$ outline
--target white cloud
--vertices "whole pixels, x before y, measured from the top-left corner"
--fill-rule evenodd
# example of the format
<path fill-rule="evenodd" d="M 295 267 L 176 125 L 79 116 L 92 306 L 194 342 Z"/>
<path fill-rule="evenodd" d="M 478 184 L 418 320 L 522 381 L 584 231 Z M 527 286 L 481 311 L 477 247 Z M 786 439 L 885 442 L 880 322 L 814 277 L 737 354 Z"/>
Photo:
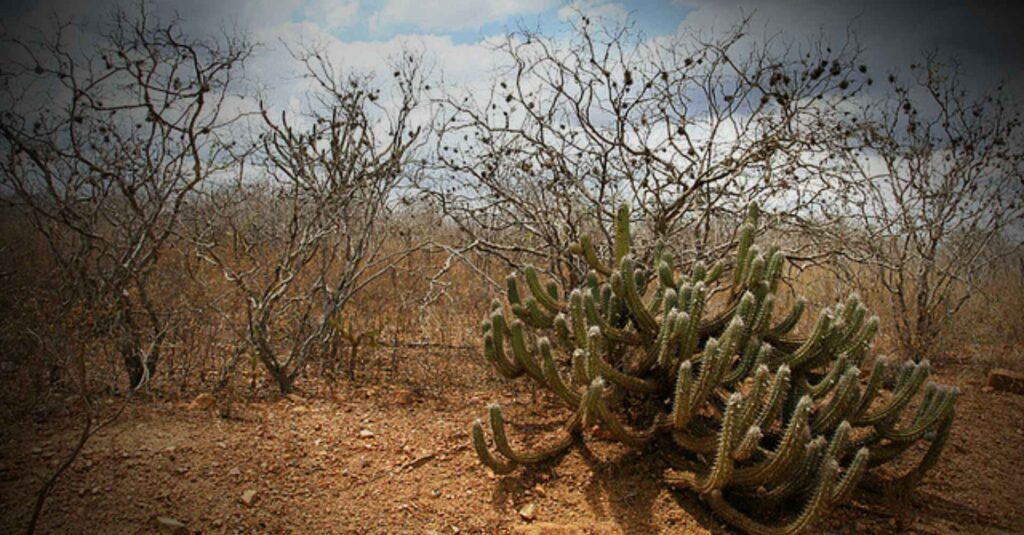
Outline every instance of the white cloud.
<path fill-rule="evenodd" d="M 333 31 L 351 26 L 357 21 L 356 17 L 360 6 L 358 0 L 341 1 L 337 0 L 310 0 L 304 9 L 307 20 L 316 21 L 322 24 L 323 28 L 328 31 Z"/>
<path fill-rule="evenodd" d="M 616 21 L 625 20 L 628 16 L 629 12 L 623 4 L 614 2 L 610 2 L 603 0 L 573 0 L 558 10 L 558 16 L 560 20 L 565 21 L 575 18 L 578 14 L 582 14 L 588 17 Z"/>
<path fill-rule="evenodd" d="M 547 10 L 557 4 L 556 0 L 494 0 L 490 1 L 470 0 L 389 0 L 383 8 L 372 16 L 370 22 L 371 28 L 378 29 L 397 24 L 410 24 L 421 30 L 432 31 L 453 31 L 475 29 L 487 23 L 500 21 L 512 16 L 526 14 L 536 14 Z"/>

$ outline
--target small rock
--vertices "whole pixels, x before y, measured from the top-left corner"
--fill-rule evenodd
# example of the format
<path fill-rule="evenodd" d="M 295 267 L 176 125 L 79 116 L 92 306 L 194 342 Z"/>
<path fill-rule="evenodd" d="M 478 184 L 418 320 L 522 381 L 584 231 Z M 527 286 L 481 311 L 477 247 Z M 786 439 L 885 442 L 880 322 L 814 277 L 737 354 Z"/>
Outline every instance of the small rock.
<path fill-rule="evenodd" d="M 216 399 L 212 394 L 206 393 L 201 393 L 187 406 L 188 410 L 207 410 L 214 406 Z"/>
<path fill-rule="evenodd" d="M 359 431 L 359 437 L 364 439 L 368 438 L 372 438 L 375 436 L 373 432 L 367 429 L 363 429 Z"/>
<path fill-rule="evenodd" d="M 536 494 L 540 497 L 544 497 L 546 496 L 546 492 L 542 485 L 538 483 L 533 489 Z"/>
<path fill-rule="evenodd" d="M 247 507 L 251 507 L 255 501 L 258 493 L 254 490 L 250 489 L 243 492 L 241 498 L 242 503 L 246 505 Z"/>
<path fill-rule="evenodd" d="M 994 391 L 994 388 L 990 386 L 985 386 L 981 388 L 981 392 L 986 393 L 990 393 Z"/>
<path fill-rule="evenodd" d="M 535 504 L 531 502 L 527 504 L 520 509 L 518 513 L 521 518 L 527 521 L 535 520 L 536 514 L 536 508 Z"/>
<path fill-rule="evenodd" d="M 231 476 L 239 476 L 241 473 L 239 468 L 235 467 L 234 467 L 229 470 L 228 475 Z"/>
<path fill-rule="evenodd" d="M 286 395 L 286 399 L 294 403 L 303 403 L 306 401 L 303 397 L 293 393 Z"/>
<path fill-rule="evenodd" d="M 393 391 L 392 398 L 395 403 L 403 406 L 412 404 L 414 400 L 413 394 L 410 390 L 404 389 L 401 389 Z"/>
<path fill-rule="evenodd" d="M 1024 373 L 1021 373 L 1005 369 L 995 369 L 989 372 L 986 385 L 996 390 L 1017 394 L 1024 395 Z"/>
<path fill-rule="evenodd" d="M 188 535 L 189 531 L 184 523 L 170 517 L 159 516 L 154 519 L 154 522 L 159 533 L 166 535 Z"/>
<path fill-rule="evenodd" d="M 310 412 L 309 408 L 303 405 L 295 405 L 291 410 L 292 413 L 297 414 L 305 414 Z"/>

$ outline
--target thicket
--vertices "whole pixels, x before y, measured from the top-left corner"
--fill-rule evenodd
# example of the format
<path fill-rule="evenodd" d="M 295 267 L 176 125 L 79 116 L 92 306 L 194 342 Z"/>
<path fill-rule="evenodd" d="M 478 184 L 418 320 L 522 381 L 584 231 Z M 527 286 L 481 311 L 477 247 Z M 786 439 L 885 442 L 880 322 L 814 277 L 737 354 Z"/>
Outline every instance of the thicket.
<path fill-rule="evenodd" d="M 784 249 L 797 277 L 840 278 L 861 291 L 886 317 L 885 346 L 922 359 L 932 354 L 953 319 L 976 313 L 989 298 L 1006 302 L 1004 292 L 982 291 L 1018 279 L 1021 171 L 1020 114 L 1005 90 L 977 96 L 964 92 L 956 72 L 933 56 L 915 67 L 910 82 L 875 80 L 855 46 L 753 40 L 744 23 L 713 36 L 681 36 L 654 47 L 630 26 L 603 25 L 581 17 L 565 40 L 513 31 L 496 51 L 506 59 L 489 94 L 466 95 L 457 87 L 442 88 L 442 99 L 425 99 L 429 78 L 415 54 L 394 58 L 385 76 L 339 71 L 322 49 L 295 49 L 294 59 L 311 87 L 300 113 L 281 113 L 250 94 L 243 72 L 255 48 L 243 35 L 189 36 L 173 21 L 159 21 L 144 9 L 118 13 L 95 35 L 65 22 L 35 40 L 8 39 L 12 53 L 0 72 L 4 103 L 0 115 L 0 193 L 3 199 L 4 370 L 23 393 L 62 383 L 74 355 L 87 355 L 94 380 L 112 388 L 121 372 L 131 390 L 147 389 L 162 374 L 182 390 L 224 387 L 241 374 L 255 381 L 258 366 L 282 392 L 290 391 L 310 368 L 354 378 L 354 341 L 464 346 L 472 340 L 471 317 L 502 288 L 500 273 L 532 264 L 566 288 L 586 282 L 588 264 L 568 251 L 570 244 L 609 249 L 616 205 L 627 201 L 646 224 L 633 243 L 637 262 L 653 262 L 657 240 L 682 263 L 715 262 L 731 249 L 744 204 L 757 199 L 765 211 L 760 224 Z"/>

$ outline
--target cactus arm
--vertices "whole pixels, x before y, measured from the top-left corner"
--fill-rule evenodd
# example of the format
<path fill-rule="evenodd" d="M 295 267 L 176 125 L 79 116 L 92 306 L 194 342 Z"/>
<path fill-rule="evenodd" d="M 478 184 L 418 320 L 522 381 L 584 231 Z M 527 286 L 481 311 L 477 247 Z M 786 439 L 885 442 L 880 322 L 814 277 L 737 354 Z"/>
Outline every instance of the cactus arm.
<path fill-rule="evenodd" d="M 611 325 L 604 316 L 597 311 L 596 306 L 592 297 L 588 295 L 584 297 L 584 304 L 587 315 L 600 329 L 602 334 L 611 341 L 637 346 L 643 344 L 643 339 L 638 333 L 617 328 Z"/>
<path fill-rule="evenodd" d="M 785 255 L 776 247 L 770 252 L 765 274 L 765 279 L 768 283 L 770 292 L 775 292 L 782 278 L 782 274 L 785 261 Z"/>
<path fill-rule="evenodd" d="M 734 461 L 743 461 L 749 459 L 757 449 L 760 441 L 763 437 L 763 433 L 759 427 L 753 426 L 748 429 L 736 445 L 732 453 L 732 457 Z"/>
<path fill-rule="evenodd" d="M 831 504 L 835 505 L 849 500 L 857 486 L 862 479 L 868 468 L 870 459 L 870 452 L 868 448 L 860 448 L 855 455 L 853 460 L 847 469 L 845 474 L 838 482 L 833 490 L 830 500 Z"/>
<path fill-rule="evenodd" d="M 930 430 L 936 428 L 938 423 L 945 420 L 954 410 L 957 394 L 955 389 L 943 389 L 935 394 L 935 399 L 926 410 L 920 412 L 906 429 L 898 430 L 888 426 L 884 427 L 876 426 L 877 437 L 887 439 L 893 442 L 914 442 L 920 439 Z"/>
<path fill-rule="evenodd" d="M 679 365 L 670 417 L 674 428 L 678 430 L 684 429 L 689 421 L 691 414 L 689 403 L 691 389 L 693 384 L 692 365 L 691 361 L 684 361 Z"/>
<path fill-rule="evenodd" d="M 863 328 L 850 337 L 848 341 L 840 346 L 836 351 L 843 352 L 853 352 L 859 349 L 867 347 L 877 332 L 879 327 L 879 320 L 877 316 L 874 316 L 865 323 Z"/>
<path fill-rule="evenodd" d="M 774 312 L 775 298 L 773 294 L 769 293 L 762 300 L 752 323 L 750 330 L 752 334 L 760 335 L 767 331 Z"/>
<path fill-rule="evenodd" d="M 858 400 L 858 383 L 859 371 L 855 368 L 850 368 L 843 375 L 834 395 L 826 407 L 817 414 L 811 426 L 812 432 L 816 434 L 822 433 L 836 425 L 850 414 Z"/>
<path fill-rule="evenodd" d="M 851 416 L 852 421 L 858 422 L 860 419 L 870 407 L 874 401 L 882 384 L 886 367 L 885 362 L 881 359 L 877 359 L 873 365 L 865 390 L 860 399 L 858 406 L 853 412 Z"/>
<path fill-rule="evenodd" d="M 770 372 L 766 366 L 760 364 L 754 374 L 753 381 L 749 391 L 745 396 L 744 406 L 744 410 L 741 416 L 739 424 L 741 428 L 746 429 L 753 427 L 759 427 L 753 425 L 759 409 L 763 406 L 763 400 L 765 391 L 768 386 Z"/>
<path fill-rule="evenodd" d="M 507 358 L 504 348 L 504 339 L 508 332 L 508 329 L 504 317 L 499 311 L 495 311 L 491 317 L 491 327 L 490 332 L 485 335 L 485 357 L 492 362 L 501 374 L 508 378 L 513 379 L 518 377 L 524 373 L 523 367 L 513 359 Z"/>
<path fill-rule="evenodd" d="M 816 355 L 825 338 L 831 330 L 832 317 L 827 311 L 823 311 L 818 320 L 811 336 L 796 350 L 786 359 L 786 363 L 793 369 L 799 368 L 811 361 Z"/>
<path fill-rule="evenodd" d="M 949 414 L 940 424 L 935 433 L 935 438 L 932 440 L 928 450 L 918 465 L 903 476 L 888 482 L 888 486 L 906 489 L 910 489 L 917 485 L 928 471 L 937 463 L 943 449 L 951 433 L 952 425 L 955 411 Z"/>
<path fill-rule="evenodd" d="M 797 474 L 767 491 L 762 493 L 759 489 L 751 493 L 767 508 L 774 507 L 787 498 L 806 492 L 813 482 L 819 466 L 824 458 L 825 447 L 827 443 L 824 437 L 819 435 L 804 447 L 804 454 L 799 466 Z"/>
<path fill-rule="evenodd" d="M 626 257 L 621 261 L 620 270 L 623 289 L 623 296 L 639 330 L 652 335 L 658 331 L 658 325 L 650 311 L 644 303 L 638 289 L 634 272 L 634 264 L 631 258 Z"/>
<path fill-rule="evenodd" d="M 573 380 L 576 384 L 585 385 L 589 384 L 591 380 L 587 352 L 582 349 L 574 349 L 571 359 L 571 373 Z"/>
<path fill-rule="evenodd" d="M 684 333 L 681 344 L 680 357 L 685 360 L 690 358 L 696 351 L 699 344 L 701 331 L 700 327 L 704 311 L 706 305 L 705 298 L 705 287 L 703 283 L 699 282 L 694 285 L 689 293 L 689 304 L 687 312 L 690 319 L 689 325 Z"/>
<path fill-rule="evenodd" d="M 674 271 L 670 263 L 663 261 L 658 264 L 657 270 L 660 286 L 668 288 L 674 288 L 678 285 L 675 276 Z"/>
<path fill-rule="evenodd" d="M 691 267 L 691 271 L 690 278 L 695 282 L 704 282 L 706 285 L 705 279 L 707 272 L 706 266 L 704 262 L 700 260 L 696 260 Z"/>
<path fill-rule="evenodd" d="M 750 263 L 749 269 L 746 275 L 746 288 L 752 288 L 765 280 L 766 266 L 767 262 L 763 254 L 758 253 L 753 258 Z"/>
<path fill-rule="evenodd" d="M 514 276 L 510 275 L 506 278 L 507 292 L 507 300 L 512 305 L 522 304 L 517 282 Z"/>
<path fill-rule="evenodd" d="M 733 354 L 738 339 L 743 329 L 743 322 L 737 317 L 731 322 L 729 327 L 722 336 L 720 341 L 710 340 L 706 345 L 703 353 L 701 369 L 696 386 L 691 393 L 689 408 L 692 413 L 703 404 L 714 389 L 719 385 Z"/>
<path fill-rule="evenodd" d="M 778 447 L 769 459 L 754 465 L 739 468 L 735 470 L 731 484 L 742 486 L 758 486 L 778 479 L 780 475 L 786 473 L 803 452 L 803 438 L 807 430 L 808 425 L 807 418 L 812 402 L 810 397 L 804 396 L 797 405 Z"/>
<path fill-rule="evenodd" d="M 704 277 L 703 282 L 706 284 L 711 284 L 715 282 L 720 278 L 724 271 L 724 264 L 722 261 L 718 261 L 710 268 L 706 276 Z"/>
<path fill-rule="evenodd" d="M 745 268 L 748 261 L 749 253 L 753 243 L 755 229 L 753 225 L 749 223 L 745 223 L 739 230 L 739 239 L 736 258 L 736 264 L 733 275 L 733 288 L 739 288 L 745 279 Z"/>
<path fill-rule="evenodd" d="M 614 245 L 614 259 L 616 263 L 620 262 L 625 256 L 629 254 L 631 238 L 630 233 L 630 209 L 628 204 L 622 204 L 616 214 L 616 219 Z"/>
<path fill-rule="evenodd" d="M 791 380 L 791 373 L 787 365 L 783 365 L 777 370 L 772 382 L 767 401 L 753 423 L 763 429 L 767 429 L 778 416 L 784 404 Z"/>
<path fill-rule="evenodd" d="M 674 365 L 677 347 L 673 342 L 676 332 L 679 320 L 679 315 L 676 310 L 671 310 L 662 321 L 660 329 L 652 352 L 656 355 L 656 361 L 661 368 L 667 370 Z"/>
<path fill-rule="evenodd" d="M 514 462 L 501 460 L 492 456 L 486 444 L 482 423 L 480 419 L 476 419 L 472 426 L 472 435 L 474 448 L 481 462 L 495 473 L 500 475 L 509 474 L 517 468 L 518 464 Z"/>
<path fill-rule="evenodd" d="M 699 334 L 702 336 L 708 336 L 719 332 L 727 326 L 729 321 L 735 316 L 739 304 L 739 300 L 735 300 L 722 312 L 718 315 L 710 319 L 702 320 L 699 326 Z"/>
<path fill-rule="evenodd" d="M 546 385 L 546 381 L 542 370 L 540 366 L 534 358 L 532 353 L 527 346 L 523 330 L 523 325 L 521 321 L 516 320 L 511 323 L 509 330 L 509 336 L 514 357 L 519 364 L 526 372 L 529 376 L 542 385 Z"/>
<path fill-rule="evenodd" d="M 580 290 L 573 290 L 570 295 L 569 311 L 570 326 L 576 347 L 584 347 L 588 344 L 587 335 L 587 320 L 585 314 L 583 294 Z"/>
<path fill-rule="evenodd" d="M 842 459 L 850 444 L 850 436 L 852 428 L 848 421 L 843 420 L 835 429 L 832 438 L 829 442 L 828 447 L 825 453 L 826 458 L 838 460 Z"/>
<path fill-rule="evenodd" d="M 678 476 L 670 475 L 666 477 L 666 481 L 672 486 L 687 486 L 701 494 L 705 494 L 713 490 L 719 490 L 725 487 L 733 468 L 734 458 L 734 447 L 740 439 L 738 439 L 739 431 L 737 424 L 741 407 L 742 396 L 735 392 L 728 400 L 723 418 L 723 426 L 718 436 L 715 459 L 709 472 L 705 475 L 698 475 L 694 473 L 684 473 Z"/>
<path fill-rule="evenodd" d="M 561 347 L 569 348 L 573 347 L 573 338 L 572 331 L 569 325 L 569 321 L 564 313 L 558 313 L 554 319 L 554 326 L 557 336 L 557 340 L 563 346 Z"/>
<path fill-rule="evenodd" d="M 799 322 L 806 307 L 806 301 L 801 297 L 794 305 L 785 318 L 765 333 L 765 339 L 771 341 L 777 341 L 790 332 Z"/>
<path fill-rule="evenodd" d="M 612 412 L 601 397 L 600 392 L 604 390 L 605 384 L 602 378 L 598 377 L 591 385 L 590 391 L 591 403 L 596 415 L 607 427 L 612 436 L 624 444 L 636 449 L 642 449 L 653 439 L 657 431 L 661 426 L 661 422 L 656 420 L 649 430 L 635 431 L 627 429 Z"/>
<path fill-rule="evenodd" d="M 708 395 L 717 384 L 718 376 L 726 358 L 721 350 L 717 340 L 713 339 L 708 341 L 702 354 L 701 368 L 698 374 L 697 381 L 691 389 L 687 406 L 691 415 L 704 404 Z"/>
<path fill-rule="evenodd" d="M 723 379 L 723 384 L 732 385 L 741 379 L 748 376 L 751 369 L 755 369 L 760 363 L 767 361 L 770 356 L 772 351 L 770 345 L 761 343 L 755 338 L 751 338 L 740 359 L 734 369 L 727 373 Z"/>
<path fill-rule="evenodd" d="M 911 400 L 930 373 L 930 365 L 926 359 L 918 365 L 914 365 L 909 377 L 894 393 L 888 404 L 881 408 L 877 412 L 864 416 L 854 423 L 858 425 L 876 424 L 886 420 L 903 409 Z"/>
<path fill-rule="evenodd" d="M 542 355 L 543 365 L 543 371 L 547 384 L 560 398 L 572 408 L 579 406 L 581 399 L 581 395 L 569 387 L 562 378 L 558 371 L 552 356 L 550 341 L 543 337 L 538 340 L 538 346 Z"/>
<path fill-rule="evenodd" d="M 784 500 L 799 493 L 805 492 L 813 481 L 817 470 L 824 457 L 824 453 L 827 443 L 824 437 L 819 435 L 805 446 L 805 450 L 799 468 L 799 472 L 782 483 L 765 492 L 756 491 L 752 494 L 769 509 L 775 507 Z"/>
<path fill-rule="evenodd" d="M 628 390 L 641 393 L 654 393 L 661 391 L 661 385 L 656 381 L 642 379 L 616 370 L 601 357 L 597 341 L 601 337 L 600 330 L 596 327 L 590 327 L 591 346 L 588 351 L 589 357 L 589 365 L 594 375 L 599 375 Z"/>
<path fill-rule="evenodd" d="M 557 313 L 565 308 L 564 303 L 559 302 L 556 297 L 552 296 L 550 292 L 541 285 L 537 271 L 534 267 L 528 266 L 525 270 L 525 277 L 531 293 L 538 303 L 552 313 Z"/>
<path fill-rule="evenodd" d="M 840 379 L 849 367 L 849 358 L 843 353 L 834 363 L 827 373 L 816 383 L 812 384 L 805 380 L 804 389 L 815 399 L 821 399 L 833 390 L 837 386 Z"/>
<path fill-rule="evenodd" d="M 504 420 L 501 408 L 498 404 L 493 404 L 489 407 L 490 421 L 495 444 L 499 452 L 512 461 L 519 464 L 533 464 L 545 461 L 563 452 L 571 446 L 575 440 L 575 434 L 578 429 L 580 417 L 578 412 L 567 425 L 562 437 L 549 446 L 535 450 L 517 451 L 511 448 L 505 433 Z"/>
<path fill-rule="evenodd" d="M 589 235 L 584 234 L 580 238 L 579 247 L 585 261 L 591 268 L 605 276 L 610 276 L 613 271 L 599 259 L 595 248 Z"/>
<path fill-rule="evenodd" d="M 716 490 L 710 493 L 708 501 L 714 511 L 729 523 L 752 535 L 791 535 L 805 531 L 821 514 L 828 506 L 833 493 L 837 469 L 836 462 L 827 459 L 822 465 L 818 472 L 816 489 L 800 515 L 787 524 L 779 526 L 772 526 L 761 523 L 736 509 L 725 500 L 720 490 Z"/>
<path fill-rule="evenodd" d="M 532 297 L 528 297 L 525 301 L 525 311 L 519 306 L 519 317 L 532 326 L 536 328 L 548 329 L 553 327 L 554 316 L 540 309 L 536 299 Z M 513 307 L 513 311 L 517 311 L 517 307 Z"/>

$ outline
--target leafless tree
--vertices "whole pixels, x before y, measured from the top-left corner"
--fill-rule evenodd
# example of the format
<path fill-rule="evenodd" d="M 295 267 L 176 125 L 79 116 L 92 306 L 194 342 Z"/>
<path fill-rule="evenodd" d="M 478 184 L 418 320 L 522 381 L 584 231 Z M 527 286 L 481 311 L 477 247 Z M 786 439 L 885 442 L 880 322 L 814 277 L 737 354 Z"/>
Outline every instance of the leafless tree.
<path fill-rule="evenodd" d="M 154 268 L 177 223 L 182 207 L 196 187 L 230 164 L 224 134 L 241 115 L 230 101 L 242 66 L 253 47 L 237 34 L 201 40 L 185 35 L 174 21 L 155 20 L 143 5 L 134 13 L 117 11 L 98 36 L 70 23 L 56 22 L 56 30 L 39 32 L 39 40 L 11 38 L 4 43 L 14 58 L 2 66 L 0 125 L 0 184 L 5 199 L 27 208 L 35 227 L 45 237 L 69 294 L 89 306 L 88 322 L 113 340 L 133 389 L 145 384 L 155 371 L 170 319 L 168 306 L 151 293 Z"/>
<path fill-rule="evenodd" d="M 811 233 L 823 237 L 846 265 L 867 266 L 870 278 L 881 283 L 889 295 L 900 346 L 917 359 L 931 356 L 938 338 L 970 298 L 977 295 L 978 287 L 995 261 L 1020 249 L 1020 222 L 1024 211 L 1024 152 L 1020 112 L 1010 93 L 1001 86 L 983 95 L 969 93 L 955 64 L 943 63 L 937 55 L 929 54 L 904 77 L 889 76 L 891 90 L 882 97 L 865 101 L 847 127 L 856 132 L 849 152 L 849 172 L 861 186 L 830 208 Z"/>
<path fill-rule="evenodd" d="M 834 129 L 833 108 L 873 83 L 857 60 L 859 50 L 853 38 L 836 51 L 817 41 L 798 47 L 775 35 L 753 40 L 748 21 L 713 36 L 691 35 L 646 40 L 629 25 L 595 23 L 581 15 L 567 40 L 523 30 L 509 34 L 496 48 L 506 61 L 485 99 L 470 94 L 447 97 L 448 113 L 440 128 L 437 159 L 444 172 L 425 185 L 429 197 L 470 236 L 473 247 L 502 257 L 510 264 L 537 263 L 568 284 L 577 283 L 586 268 L 571 261 L 565 251 L 586 230 L 610 229 L 615 207 L 629 201 L 637 218 L 647 222 L 648 242 L 661 237 L 687 260 L 717 258 L 720 246 L 733 238 L 716 232 L 716 219 L 737 220 L 744 206 L 752 201 L 788 213 L 816 203 L 842 176 L 827 170 L 838 162 L 831 151 L 846 132 Z"/>
<path fill-rule="evenodd" d="M 416 247 L 387 248 L 387 227 L 413 159 L 424 138 L 415 122 L 423 81 L 420 59 L 407 55 L 395 61 L 393 78 L 385 84 L 367 75 L 340 73 L 320 49 L 313 47 L 293 54 L 302 62 L 312 89 L 308 108 L 303 115 L 273 114 L 267 107 L 261 106 L 263 131 L 259 136 L 254 173 L 239 169 L 235 182 L 209 189 L 203 203 L 207 211 L 193 226 L 199 254 L 220 269 L 236 290 L 236 303 L 244 308 L 243 338 L 284 394 L 293 391 L 295 381 L 311 358 L 335 348 L 345 307 L 363 287 L 385 274 Z"/>

